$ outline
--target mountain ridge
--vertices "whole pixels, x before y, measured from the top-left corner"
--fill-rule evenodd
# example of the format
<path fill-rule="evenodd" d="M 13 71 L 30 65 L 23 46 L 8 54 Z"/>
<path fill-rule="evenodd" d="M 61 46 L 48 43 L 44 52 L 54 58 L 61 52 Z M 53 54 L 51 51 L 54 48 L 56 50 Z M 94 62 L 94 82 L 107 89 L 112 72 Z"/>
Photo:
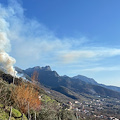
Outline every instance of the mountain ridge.
<path fill-rule="evenodd" d="M 72 77 L 72 78 L 84 81 L 84 82 L 89 83 L 94 85 L 98 85 L 105 88 L 110 89 L 115 91 L 120 92 L 120 87 L 109 85 L 100 84 L 93 79 L 94 78 L 89 78 L 85 76 L 81 75 L 79 75 Z"/>
<path fill-rule="evenodd" d="M 100 85 L 93 79 L 91 79 L 91 77 L 89 82 L 87 82 L 89 79 L 88 77 L 82 76 L 82 78 L 85 78 L 88 80 L 86 82 L 85 80 L 85 79 L 82 80 L 75 77 L 72 77 L 72 78 L 68 76 L 60 76 L 56 71 L 52 71 L 50 67 L 51 66 L 42 67 L 36 66 L 36 67 L 25 69 L 27 70 L 22 70 L 22 74 L 28 75 L 31 78 L 35 70 L 37 72 L 39 76 L 38 77 L 38 82 L 40 82 L 40 84 L 41 84 L 59 92 L 61 92 L 61 89 L 63 93 L 69 96 L 71 95 L 67 94 L 64 88 L 70 89 L 68 90 L 71 91 L 75 92 L 79 94 L 87 94 L 99 96 L 104 96 L 102 97 L 107 96 L 114 97 L 120 99 L 120 93 L 116 91 L 112 90 L 111 90 Z M 62 89 L 61 87 L 62 85 Z M 80 75 L 79 76 L 80 78 Z"/>

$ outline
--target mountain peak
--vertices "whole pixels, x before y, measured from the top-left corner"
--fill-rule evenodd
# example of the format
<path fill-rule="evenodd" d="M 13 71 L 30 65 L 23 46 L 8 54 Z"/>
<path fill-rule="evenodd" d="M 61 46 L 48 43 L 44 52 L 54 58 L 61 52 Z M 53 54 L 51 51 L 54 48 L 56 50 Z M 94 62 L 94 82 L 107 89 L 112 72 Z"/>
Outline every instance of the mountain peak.
<path fill-rule="evenodd" d="M 36 66 L 35 65 L 34 69 L 38 70 L 42 68 L 40 66 Z"/>
<path fill-rule="evenodd" d="M 51 70 L 50 66 L 47 66 L 40 68 L 44 70 L 47 71 L 51 71 Z"/>
<path fill-rule="evenodd" d="M 81 75 L 78 75 L 73 77 L 75 79 L 81 80 L 88 83 L 92 84 L 96 84 L 94 85 L 98 84 L 93 78 L 89 78 L 85 76 Z"/>
<path fill-rule="evenodd" d="M 31 69 L 38 70 L 42 70 L 47 71 L 51 71 L 51 70 L 50 66 L 40 67 L 41 66 L 36 66 L 33 68 Z"/>

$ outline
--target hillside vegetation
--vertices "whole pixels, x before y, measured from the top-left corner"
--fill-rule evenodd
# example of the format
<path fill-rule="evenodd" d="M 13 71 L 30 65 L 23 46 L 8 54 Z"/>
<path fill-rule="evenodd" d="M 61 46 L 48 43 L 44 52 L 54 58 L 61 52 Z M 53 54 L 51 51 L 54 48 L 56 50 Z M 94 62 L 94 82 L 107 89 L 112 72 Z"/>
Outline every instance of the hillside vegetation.
<path fill-rule="evenodd" d="M 14 81 L 14 85 L 13 82 L 13 77 L 10 75 L 3 73 L 5 72 L 0 71 L 0 120 L 107 120 L 112 118 L 110 117 L 116 118 L 116 120 L 120 119 L 120 100 L 116 98 L 107 96 L 108 97 L 103 97 L 107 95 L 105 94 L 110 94 L 110 90 L 107 89 L 99 86 L 98 87 L 93 85 L 90 87 L 89 84 L 84 83 L 86 82 L 80 81 L 78 85 L 77 83 L 77 79 L 72 85 L 71 83 L 72 79 L 66 76 L 64 76 L 60 77 L 55 71 L 51 71 L 49 67 L 45 68 L 40 68 L 45 71 L 47 71 L 46 76 L 47 80 L 41 78 L 42 84 L 40 83 L 39 82 L 39 73 L 35 71 L 33 71 L 29 77 L 28 77 L 31 81 L 20 78 L 15 78 Z M 98 93 L 104 93 L 103 96 L 99 96 L 95 94 L 89 94 L 89 92 L 90 88 L 93 88 Z M 52 85 L 58 84 L 58 86 L 50 86 L 52 83 L 49 82 L 55 82 L 57 77 L 57 82 L 56 82 Z M 45 86 L 44 87 L 42 82 L 46 82 Z M 45 73 L 41 74 L 44 78 Z M 51 79 L 49 79 L 49 76 L 51 76 Z M 114 92 L 113 90 L 111 93 Z M 100 89 L 101 91 L 98 90 Z"/>
<path fill-rule="evenodd" d="M 0 112 L 0 120 L 23 120 L 27 120 L 28 118 L 32 120 L 71 120 L 75 119 L 74 113 L 70 112 L 72 111 L 65 110 L 65 108 L 63 108 L 62 104 L 48 96 L 46 92 L 37 85 L 34 83 L 26 81 L 25 80 L 16 78 L 15 80 L 15 84 L 12 83 L 13 79 L 14 78 L 10 75 L 6 74 L 1 71 L 0 72 Z"/>

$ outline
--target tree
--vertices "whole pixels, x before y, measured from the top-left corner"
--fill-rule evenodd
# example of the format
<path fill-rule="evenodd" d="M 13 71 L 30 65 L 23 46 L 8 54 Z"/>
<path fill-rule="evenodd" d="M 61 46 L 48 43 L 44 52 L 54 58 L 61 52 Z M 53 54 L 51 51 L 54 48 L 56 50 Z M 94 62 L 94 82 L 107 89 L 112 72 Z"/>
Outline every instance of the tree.
<path fill-rule="evenodd" d="M 41 103 L 39 99 L 39 93 L 32 87 L 28 84 L 23 83 L 21 84 L 20 85 L 15 87 L 15 88 L 12 92 L 12 98 L 17 106 L 20 110 L 21 112 L 26 114 L 29 110 L 33 110 L 36 111 L 40 109 L 40 103 Z"/>
<path fill-rule="evenodd" d="M 34 71 L 31 77 L 32 82 L 35 84 L 38 82 L 38 78 L 39 74 L 37 71 Z"/>

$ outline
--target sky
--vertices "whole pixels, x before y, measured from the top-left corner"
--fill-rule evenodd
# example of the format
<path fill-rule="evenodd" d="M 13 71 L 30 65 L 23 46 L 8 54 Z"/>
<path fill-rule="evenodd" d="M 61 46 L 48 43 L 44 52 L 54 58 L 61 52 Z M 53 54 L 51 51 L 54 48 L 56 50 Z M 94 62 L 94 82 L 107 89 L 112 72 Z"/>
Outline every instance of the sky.
<path fill-rule="evenodd" d="M 16 59 L 16 62 L 14 66 L 17 66 L 23 69 L 36 66 L 43 66 L 50 65 L 51 69 L 57 71 L 59 75 L 67 75 L 71 77 L 79 74 L 95 79 L 99 83 L 109 85 L 120 86 L 120 31 L 120 1 L 118 0 L 115 1 L 111 0 L 28 0 L 0 0 L 0 18 L 4 20 L 7 25 L 4 30 L 7 30 L 7 34 L 11 44 L 11 48 L 8 52 L 12 57 Z"/>

